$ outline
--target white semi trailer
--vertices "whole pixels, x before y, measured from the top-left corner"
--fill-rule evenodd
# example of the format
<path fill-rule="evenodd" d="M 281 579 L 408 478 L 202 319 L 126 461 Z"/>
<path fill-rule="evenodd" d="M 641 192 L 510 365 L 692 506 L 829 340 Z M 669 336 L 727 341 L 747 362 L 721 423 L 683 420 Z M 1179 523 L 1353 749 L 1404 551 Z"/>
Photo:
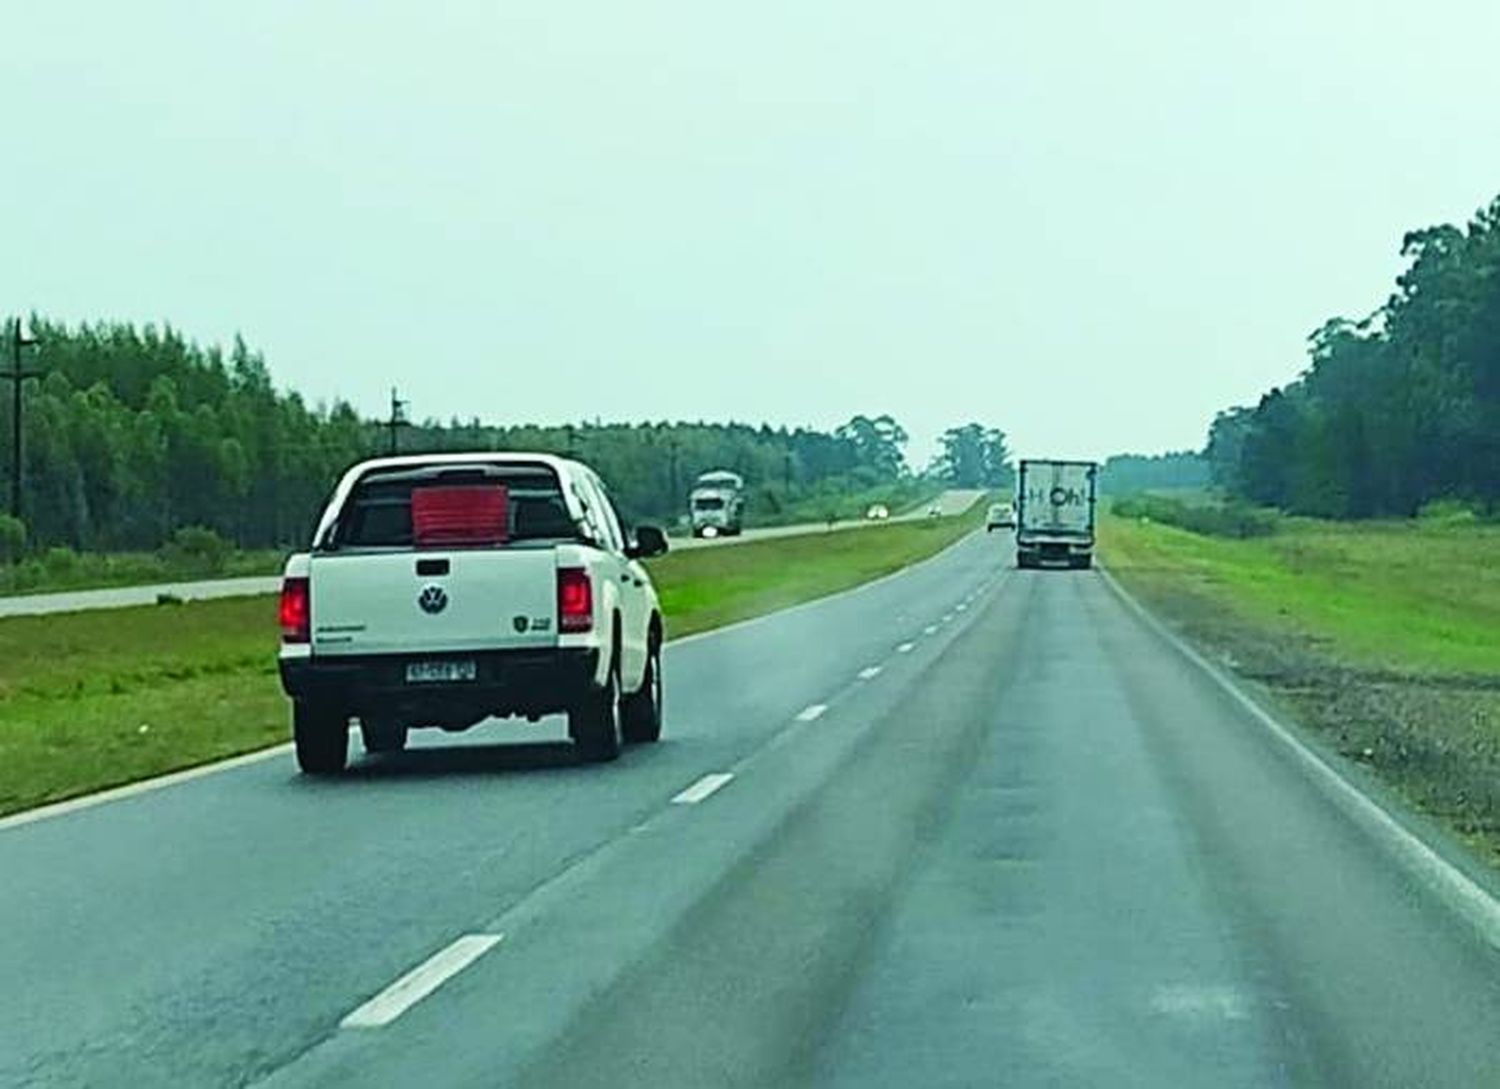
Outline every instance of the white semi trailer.
<path fill-rule="evenodd" d="M 1093 462 L 1031 459 L 1021 461 L 1017 498 L 1017 566 L 1023 568 L 1047 566 L 1086 568 L 1091 567 L 1095 542 L 1097 464 Z"/>

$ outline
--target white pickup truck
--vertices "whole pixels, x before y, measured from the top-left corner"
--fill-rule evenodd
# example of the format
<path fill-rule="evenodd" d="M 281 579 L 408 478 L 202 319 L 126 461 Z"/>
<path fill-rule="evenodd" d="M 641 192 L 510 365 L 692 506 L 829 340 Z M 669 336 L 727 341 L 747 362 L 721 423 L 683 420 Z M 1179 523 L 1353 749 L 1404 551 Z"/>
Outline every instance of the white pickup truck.
<path fill-rule="evenodd" d="M 656 591 L 640 560 L 666 552 L 666 537 L 654 526 L 625 531 L 598 475 L 578 462 L 541 454 L 480 453 L 386 458 L 358 464 L 343 477 L 317 527 L 310 552 L 291 556 L 286 565 L 281 600 L 280 680 L 293 705 L 293 733 L 298 764 L 306 774 L 336 774 L 347 765 L 350 720 L 358 719 L 367 751 L 399 752 L 413 726 L 465 730 L 490 716 L 566 714 L 574 745 L 589 760 L 613 760 L 625 742 L 658 740 L 661 728 L 663 623 Z"/>

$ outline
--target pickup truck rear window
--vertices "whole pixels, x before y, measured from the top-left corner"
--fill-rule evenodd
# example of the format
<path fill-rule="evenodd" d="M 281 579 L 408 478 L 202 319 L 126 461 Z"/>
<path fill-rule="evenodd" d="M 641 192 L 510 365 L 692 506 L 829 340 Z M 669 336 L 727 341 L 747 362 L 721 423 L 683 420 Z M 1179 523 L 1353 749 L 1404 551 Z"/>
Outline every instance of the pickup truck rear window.
<path fill-rule="evenodd" d="M 345 503 L 326 548 L 500 547 L 524 541 L 580 539 L 580 530 L 568 512 L 558 480 L 549 468 L 483 466 L 399 471 L 369 476 L 356 486 Z"/>

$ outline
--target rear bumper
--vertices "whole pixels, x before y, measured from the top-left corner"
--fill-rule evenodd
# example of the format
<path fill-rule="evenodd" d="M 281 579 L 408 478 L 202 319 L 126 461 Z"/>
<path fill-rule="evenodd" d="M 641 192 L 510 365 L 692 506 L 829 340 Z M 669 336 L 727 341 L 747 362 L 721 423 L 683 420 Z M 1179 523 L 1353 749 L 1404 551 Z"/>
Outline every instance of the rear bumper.
<path fill-rule="evenodd" d="M 466 725 L 488 716 L 543 715 L 567 711 L 596 688 L 598 649 L 549 649 L 542 650 L 380 655 L 291 659 L 285 657 L 278 662 L 283 689 L 292 699 L 331 705 L 352 715 L 371 714 L 394 717 L 414 725 Z M 410 663 L 452 659 L 475 660 L 477 676 L 473 681 L 442 683 L 407 683 L 406 666 Z"/>
<path fill-rule="evenodd" d="M 1017 546 L 1018 559 L 1041 564 L 1069 565 L 1090 558 L 1094 550 L 1093 541 L 1069 540 L 1019 540 Z"/>
<path fill-rule="evenodd" d="M 693 537 L 701 537 L 705 535 L 705 531 L 711 529 L 721 535 L 731 535 L 738 531 L 739 527 L 736 523 L 724 521 L 693 523 L 692 531 Z"/>

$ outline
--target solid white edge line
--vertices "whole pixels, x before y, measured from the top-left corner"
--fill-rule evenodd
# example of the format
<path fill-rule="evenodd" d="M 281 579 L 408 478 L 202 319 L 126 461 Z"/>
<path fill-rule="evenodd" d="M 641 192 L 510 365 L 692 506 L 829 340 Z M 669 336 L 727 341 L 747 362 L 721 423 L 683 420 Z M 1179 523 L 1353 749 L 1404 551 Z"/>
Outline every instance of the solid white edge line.
<path fill-rule="evenodd" d="M 828 709 L 827 704 L 812 704 L 797 714 L 796 720 L 800 722 L 811 722 L 821 717 Z"/>
<path fill-rule="evenodd" d="M 0 831 L 88 809 L 237 768 L 252 765 L 290 752 L 293 746 L 289 742 L 237 756 L 168 773 L 163 775 L 53 803 L 0 818 Z"/>
<path fill-rule="evenodd" d="M 502 934 L 468 934 L 457 939 L 347 1015 L 340 1023 L 340 1028 L 351 1029 L 377 1028 L 389 1024 L 482 956 L 502 940 Z"/>
<path fill-rule="evenodd" d="M 879 675 L 882 671 L 883 667 L 879 666 L 872 666 L 862 669 L 858 674 L 859 680 L 870 680 Z"/>
<path fill-rule="evenodd" d="M 898 645 L 896 648 L 897 653 L 905 654 L 911 652 L 914 648 L 915 644 L 911 642 L 906 642 Z"/>
<path fill-rule="evenodd" d="M 734 773 L 709 773 L 671 798 L 672 804 L 683 805 L 699 804 L 734 779 Z"/>
<path fill-rule="evenodd" d="M 1326 792 L 1345 814 L 1387 845 L 1407 869 L 1469 923 L 1491 945 L 1500 949 L 1500 901 L 1404 826 L 1297 737 L 1236 684 L 1234 680 L 1169 629 L 1134 598 L 1107 570 L 1098 572 L 1125 605 L 1154 632 L 1209 677 L 1246 712 L 1292 753 L 1312 780 Z"/>

